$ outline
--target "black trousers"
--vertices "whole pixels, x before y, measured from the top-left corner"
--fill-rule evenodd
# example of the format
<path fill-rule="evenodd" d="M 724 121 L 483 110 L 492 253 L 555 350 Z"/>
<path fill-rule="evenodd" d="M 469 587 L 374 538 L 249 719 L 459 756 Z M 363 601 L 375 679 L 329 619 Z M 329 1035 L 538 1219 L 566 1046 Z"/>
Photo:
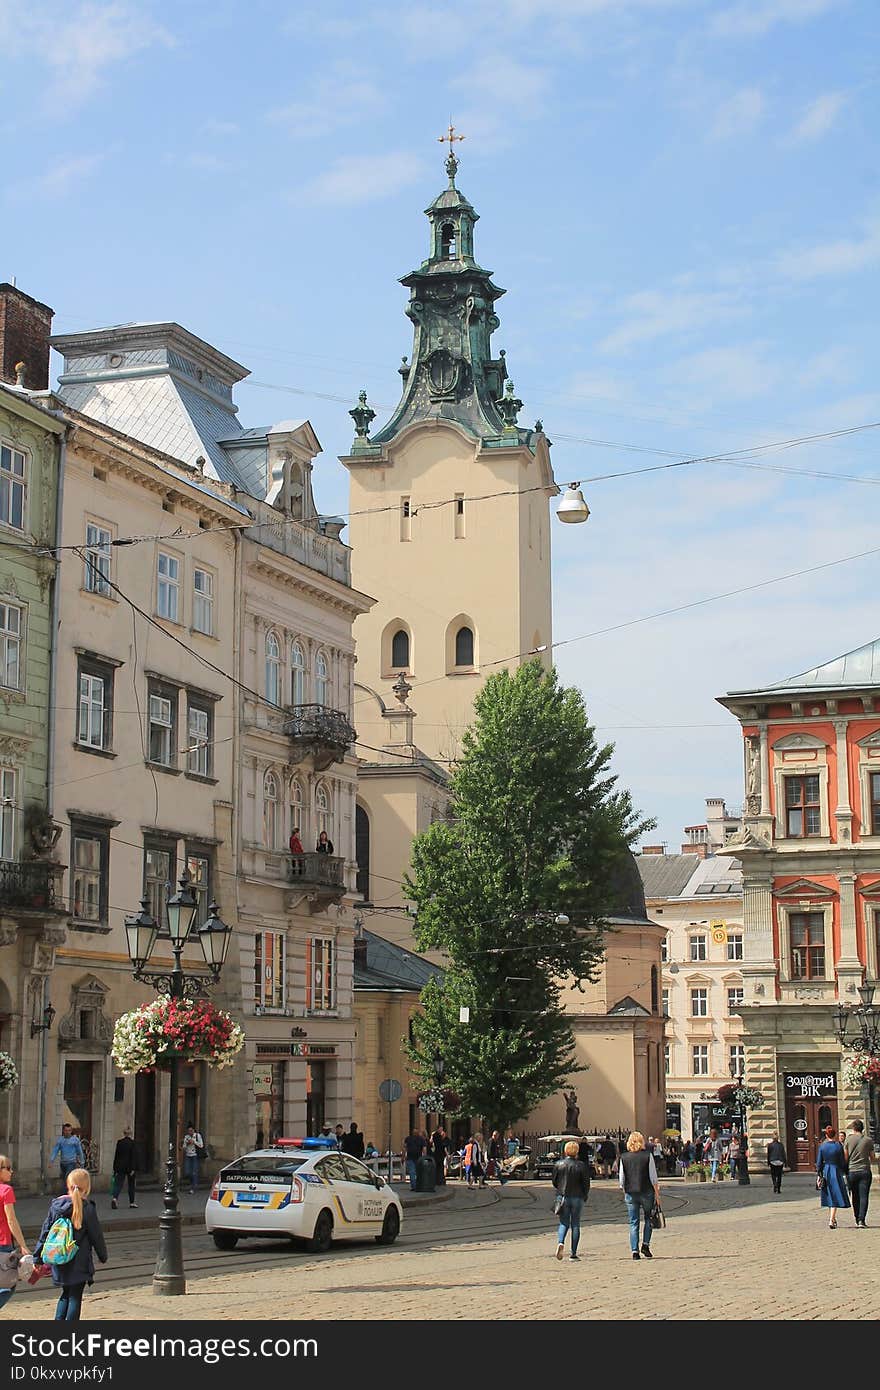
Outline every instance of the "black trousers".
<path fill-rule="evenodd" d="M 872 1173 L 868 1171 L 848 1172 L 848 1180 L 851 1193 L 854 1216 L 856 1223 L 865 1222 L 867 1213 L 870 1188 L 872 1181 Z"/>
<path fill-rule="evenodd" d="M 769 1164 L 774 1193 L 775 1192 L 781 1192 L 782 1179 L 783 1173 L 783 1164 Z"/>

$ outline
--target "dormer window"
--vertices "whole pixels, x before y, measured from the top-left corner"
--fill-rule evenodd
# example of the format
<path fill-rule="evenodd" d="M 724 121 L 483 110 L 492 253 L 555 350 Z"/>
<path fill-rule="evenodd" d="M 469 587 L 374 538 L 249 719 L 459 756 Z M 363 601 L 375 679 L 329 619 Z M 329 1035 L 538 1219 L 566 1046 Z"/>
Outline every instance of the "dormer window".
<path fill-rule="evenodd" d="M 456 259 L 458 256 L 456 228 L 453 224 L 447 223 L 441 227 L 441 259 Z"/>

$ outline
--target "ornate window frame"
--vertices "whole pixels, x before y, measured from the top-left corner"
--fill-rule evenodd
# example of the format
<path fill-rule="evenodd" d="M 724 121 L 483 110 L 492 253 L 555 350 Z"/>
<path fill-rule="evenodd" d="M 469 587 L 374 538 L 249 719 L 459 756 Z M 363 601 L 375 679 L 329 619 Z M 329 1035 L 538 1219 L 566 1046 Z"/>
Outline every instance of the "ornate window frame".
<path fill-rule="evenodd" d="M 774 841 L 790 846 L 831 844 L 829 801 L 828 742 L 812 734 L 797 732 L 780 737 L 771 746 L 775 817 Z M 808 776 L 819 774 L 820 822 L 820 835 L 791 837 L 787 835 L 785 779 L 791 776 Z"/>

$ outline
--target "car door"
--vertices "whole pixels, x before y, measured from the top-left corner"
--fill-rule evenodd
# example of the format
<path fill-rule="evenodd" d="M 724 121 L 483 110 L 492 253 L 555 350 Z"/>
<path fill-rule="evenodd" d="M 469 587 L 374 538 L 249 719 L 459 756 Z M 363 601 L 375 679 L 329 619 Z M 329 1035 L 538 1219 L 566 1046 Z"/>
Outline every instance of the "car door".
<path fill-rule="evenodd" d="M 382 1228 L 382 1224 L 387 1203 L 387 1187 L 376 1187 L 376 1178 L 361 1161 L 349 1155 L 342 1155 L 352 1206 L 352 1218 L 358 1229 L 358 1233 L 366 1236 L 379 1234 Z"/>
<path fill-rule="evenodd" d="M 343 1155 L 337 1151 L 331 1151 L 315 1163 L 315 1171 L 326 1186 L 334 1216 L 334 1240 L 353 1239 L 366 1232 L 359 1227 L 356 1215 L 357 1209 L 357 1191 L 355 1186 L 349 1179 Z"/>

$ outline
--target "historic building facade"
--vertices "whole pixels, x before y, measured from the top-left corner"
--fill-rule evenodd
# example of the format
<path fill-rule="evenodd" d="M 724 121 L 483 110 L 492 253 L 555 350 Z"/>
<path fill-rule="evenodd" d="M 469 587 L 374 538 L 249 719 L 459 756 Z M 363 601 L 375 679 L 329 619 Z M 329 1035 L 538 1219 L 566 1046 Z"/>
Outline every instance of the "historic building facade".
<path fill-rule="evenodd" d="M 858 1004 L 858 986 L 880 979 L 880 643 L 874 642 L 794 677 L 763 688 L 729 692 L 719 700 L 741 723 L 744 738 L 745 798 L 743 829 L 722 851 L 742 862 L 744 959 L 742 1020 L 747 1082 L 762 1092 L 766 1104 L 749 1116 L 753 1147 L 762 1145 L 775 1130 L 785 1139 L 789 1159 L 800 1168 L 811 1168 L 825 1123 L 841 1128 L 865 1110 L 857 1087 L 846 1086 L 836 1028 L 837 1007 Z"/>

